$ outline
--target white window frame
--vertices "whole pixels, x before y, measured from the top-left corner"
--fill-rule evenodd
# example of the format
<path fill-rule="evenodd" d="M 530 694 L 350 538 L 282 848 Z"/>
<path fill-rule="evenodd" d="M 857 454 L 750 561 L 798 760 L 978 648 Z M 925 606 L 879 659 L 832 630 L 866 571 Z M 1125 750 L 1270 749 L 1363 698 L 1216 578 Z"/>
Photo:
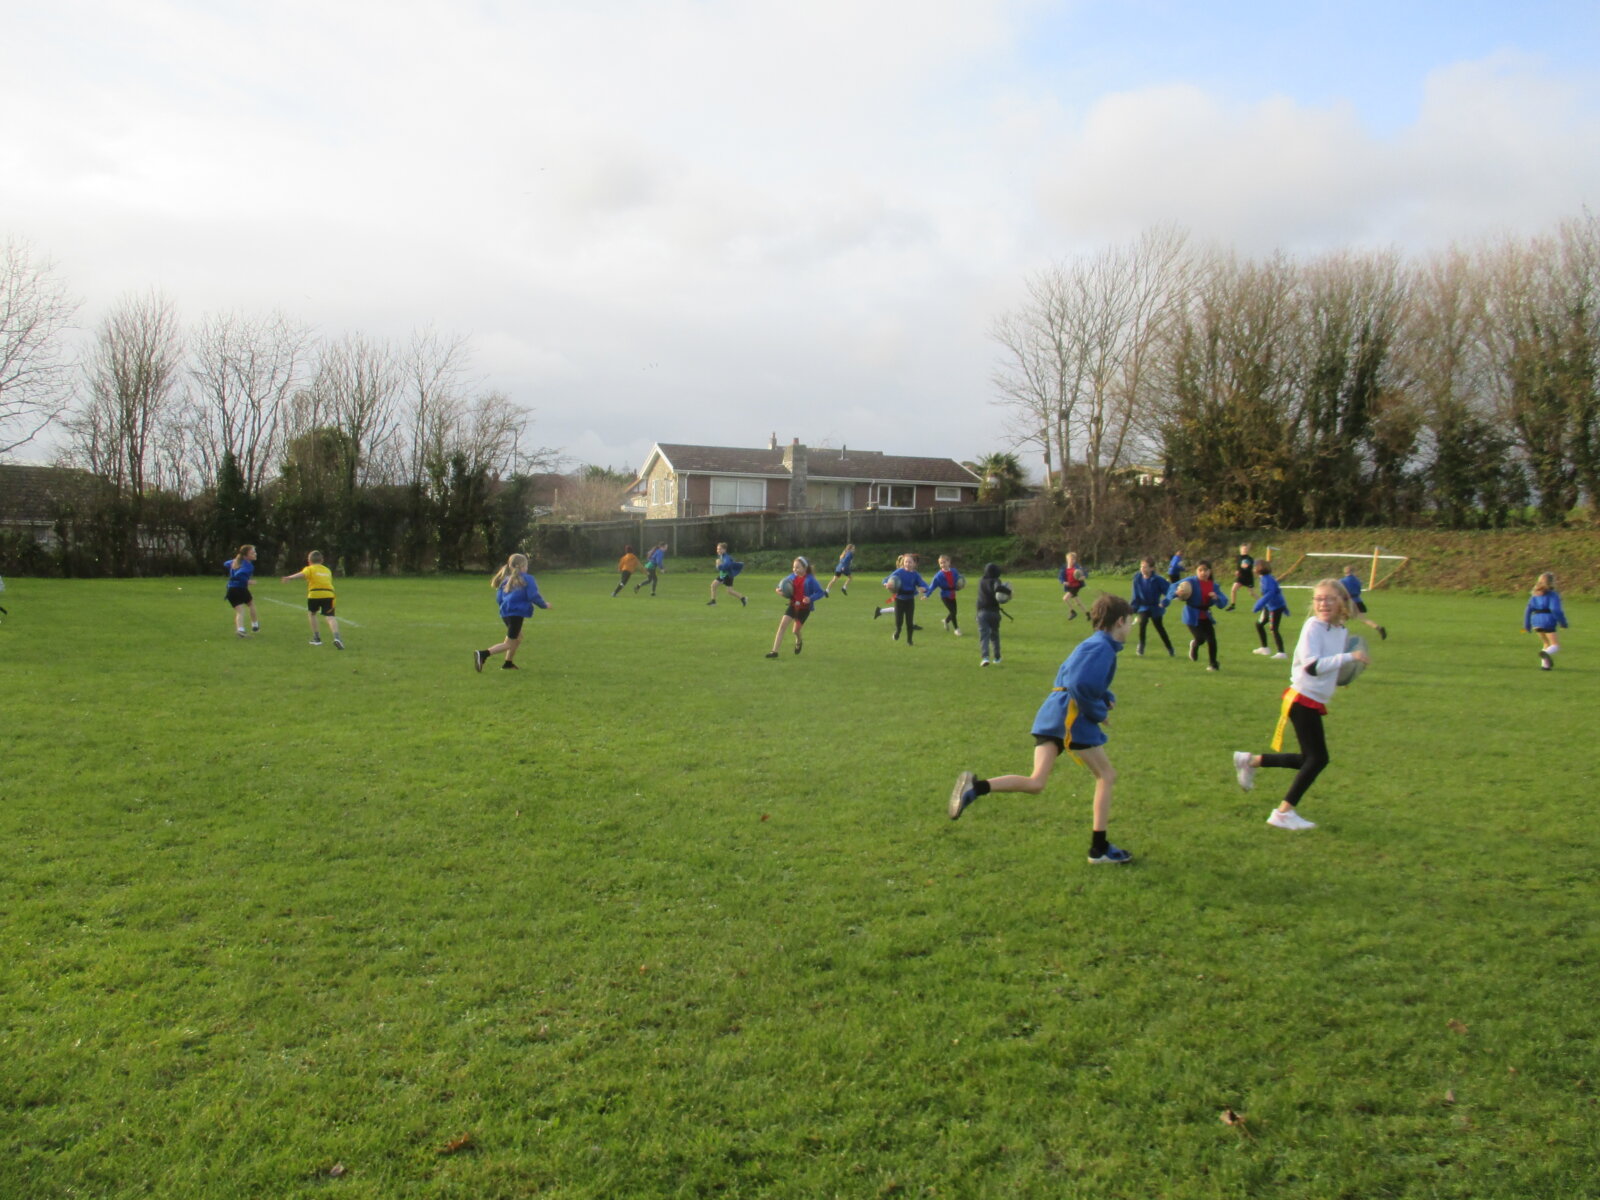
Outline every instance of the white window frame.
<path fill-rule="evenodd" d="M 710 510 L 713 515 L 751 511 L 764 511 L 768 506 L 768 483 L 766 479 L 731 476 L 712 476 L 709 481 Z M 734 494 L 731 500 L 727 497 L 728 485 L 732 485 Z M 718 500 L 719 485 L 724 497 Z M 759 499 L 755 490 L 759 488 Z"/>
<path fill-rule="evenodd" d="M 934 498 L 936 502 L 960 502 L 962 498 L 962 489 L 958 486 L 936 486 Z"/>
<path fill-rule="evenodd" d="M 880 483 L 874 487 L 874 495 L 877 507 L 881 509 L 894 509 L 909 510 L 915 508 L 916 492 L 916 485 Z M 907 502 L 903 504 L 892 503 L 896 489 L 909 494 Z"/>

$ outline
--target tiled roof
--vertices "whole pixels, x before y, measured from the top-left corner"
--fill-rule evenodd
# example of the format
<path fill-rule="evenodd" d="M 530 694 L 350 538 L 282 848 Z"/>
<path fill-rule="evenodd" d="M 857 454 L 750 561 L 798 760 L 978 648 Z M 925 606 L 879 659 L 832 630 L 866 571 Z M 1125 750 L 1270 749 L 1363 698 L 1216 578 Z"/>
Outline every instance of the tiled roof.
<path fill-rule="evenodd" d="M 889 455 L 875 451 L 806 447 L 807 478 L 824 480 L 891 481 L 978 486 L 979 479 L 953 459 Z M 679 444 L 658 444 L 657 449 L 678 473 L 750 475 L 787 478 L 790 472 L 784 463 L 785 449 L 717 447 Z"/>
<path fill-rule="evenodd" d="M 79 469 L 17 465 L 0 465 L 0 522 L 32 522 L 54 520 L 63 505 L 80 502 L 89 497 L 101 481 L 93 474 Z"/>

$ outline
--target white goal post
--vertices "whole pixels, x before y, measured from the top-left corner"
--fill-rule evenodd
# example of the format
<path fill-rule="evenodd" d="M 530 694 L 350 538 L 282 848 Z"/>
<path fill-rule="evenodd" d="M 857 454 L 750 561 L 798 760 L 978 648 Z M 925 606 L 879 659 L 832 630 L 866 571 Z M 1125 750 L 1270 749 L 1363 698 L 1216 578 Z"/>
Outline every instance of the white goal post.
<path fill-rule="evenodd" d="M 1385 552 L 1384 547 L 1374 547 L 1371 552 L 1346 553 L 1324 552 L 1304 552 L 1288 568 L 1276 573 L 1280 582 L 1309 559 L 1336 559 L 1346 563 L 1370 562 L 1367 590 L 1374 590 L 1387 582 L 1410 561 L 1410 556 Z M 1304 589 L 1315 585 L 1287 585 Z M 1273 547 L 1268 547 L 1268 562 L 1270 560 Z M 1386 568 L 1380 577 L 1380 568 Z"/>

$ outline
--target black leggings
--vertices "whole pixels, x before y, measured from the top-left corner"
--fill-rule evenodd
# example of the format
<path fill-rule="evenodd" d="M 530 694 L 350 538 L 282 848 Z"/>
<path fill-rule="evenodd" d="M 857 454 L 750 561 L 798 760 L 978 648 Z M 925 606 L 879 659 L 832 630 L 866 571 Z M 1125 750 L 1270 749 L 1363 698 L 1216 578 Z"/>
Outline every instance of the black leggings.
<path fill-rule="evenodd" d="M 947 610 L 949 624 L 952 629 L 959 629 L 959 624 L 957 614 L 957 603 L 955 595 L 941 595 L 942 601 Z"/>
<path fill-rule="evenodd" d="M 1266 767 L 1295 769 L 1297 773 L 1284 798 L 1291 807 L 1295 806 L 1330 761 L 1326 743 L 1322 714 L 1300 704 L 1291 704 L 1289 717 L 1301 750 L 1293 754 L 1277 753 L 1261 755 L 1261 766 Z"/>
<path fill-rule="evenodd" d="M 1283 613 L 1282 609 L 1263 613 L 1255 626 L 1263 649 L 1267 647 L 1267 632 L 1269 625 L 1278 653 L 1284 653 L 1284 645 L 1279 627 Z"/>
<path fill-rule="evenodd" d="M 905 598 L 896 597 L 894 601 L 895 627 L 895 637 L 899 637 L 903 626 L 908 646 L 913 643 L 915 597 Z"/>
<path fill-rule="evenodd" d="M 1141 613 L 1138 617 L 1138 647 L 1142 652 L 1146 642 L 1147 627 L 1153 624 L 1169 654 L 1173 654 L 1173 646 L 1164 628 L 1163 617 L 1159 614 Z"/>
<path fill-rule="evenodd" d="M 1192 633 L 1198 647 L 1202 646 L 1206 648 L 1209 658 L 1209 665 L 1214 667 L 1218 665 L 1217 644 L 1214 621 L 1202 621 L 1191 627 Z"/>
<path fill-rule="evenodd" d="M 651 566 L 646 566 L 647 577 L 644 581 L 634 586 L 636 592 L 647 584 L 651 587 L 652 594 L 655 594 L 658 578 L 656 569 Z"/>

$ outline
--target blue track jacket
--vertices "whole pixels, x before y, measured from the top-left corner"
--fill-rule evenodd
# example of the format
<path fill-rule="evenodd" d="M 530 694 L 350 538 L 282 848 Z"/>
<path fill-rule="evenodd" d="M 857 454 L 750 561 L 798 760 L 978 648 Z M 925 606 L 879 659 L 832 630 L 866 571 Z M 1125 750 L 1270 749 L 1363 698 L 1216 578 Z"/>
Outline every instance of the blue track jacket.
<path fill-rule="evenodd" d="M 1104 631 L 1097 631 L 1078 645 L 1059 668 L 1054 688 L 1038 710 L 1032 730 L 1035 735 L 1059 737 L 1069 743 L 1090 747 L 1104 744 L 1108 739 L 1101 725 L 1106 719 L 1116 698 L 1110 688 L 1116 669 L 1116 657 L 1124 646 Z"/>

